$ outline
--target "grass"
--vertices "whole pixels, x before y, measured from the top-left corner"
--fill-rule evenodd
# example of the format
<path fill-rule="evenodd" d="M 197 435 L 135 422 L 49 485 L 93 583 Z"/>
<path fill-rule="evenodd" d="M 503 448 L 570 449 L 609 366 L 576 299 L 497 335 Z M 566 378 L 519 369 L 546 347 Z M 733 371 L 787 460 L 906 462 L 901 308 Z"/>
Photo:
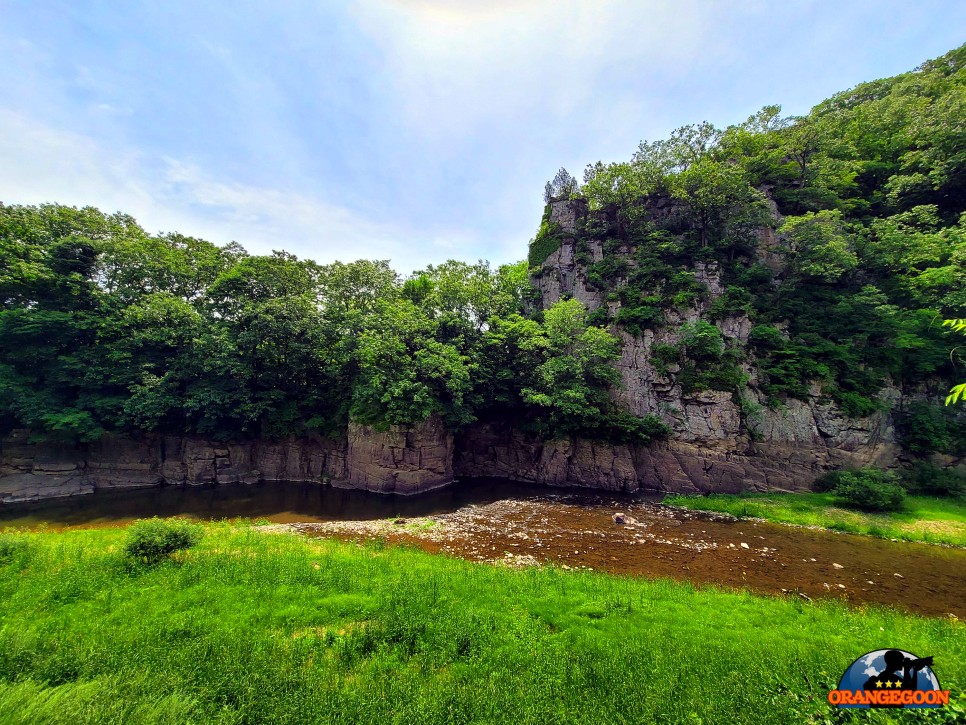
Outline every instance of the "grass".
<path fill-rule="evenodd" d="M 902 511 L 883 513 L 866 513 L 836 506 L 834 495 L 829 493 L 790 493 L 786 494 L 714 494 L 707 496 L 690 496 L 674 495 L 665 497 L 664 503 L 696 510 L 726 513 L 741 517 L 759 518 L 775 522 L 818 527 L 858 534 L 920 542 L 966 546 L 966 499 L 907 496 Z"/>
<path fill-rule="evenodd" d="M 653 581 L 547 568 L 517 570 L 474 563 L 381 544 L 358 545 L 263 532 L 251 525 L 212 524 L 199 545 L 153 568 L 126 562 L 123 529 L 3 535 L 0 560 L 0 723 L 494 723 L 688 723 L 849 722 L 856 714 L 833 711 L 824 698 L 849 663 L 864 652 L 886 646 L 935 656 L 937 674 L 955 696 L 966 682 L 966 627 L 959 621 L 923 618 L 883 609 L 850 610 L 842 604 L 756 596 L 662 580 Z M 854 721 L 890 722 L 898 714 L 865 712 Z"/>

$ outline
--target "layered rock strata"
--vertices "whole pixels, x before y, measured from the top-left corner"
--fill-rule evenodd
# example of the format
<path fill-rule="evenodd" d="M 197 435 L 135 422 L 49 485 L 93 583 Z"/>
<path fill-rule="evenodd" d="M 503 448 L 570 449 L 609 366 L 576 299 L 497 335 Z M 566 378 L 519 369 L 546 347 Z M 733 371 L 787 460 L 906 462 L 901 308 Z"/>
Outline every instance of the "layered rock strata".
<path fill-rule="evenodd" d="M 194 437 L 146 436 L 109 436 L 94 444 L 76 446 L 29 442 L 26 433 L 21 431 L 0 441 L 0 503 L 5 503 L 88 494 L 97 489 L 139 488 L 165 484 L 255 483 L 265 481 L 286 481 L 320 483 L 379 492 L 416 493 L 453 482 L 453 437 L 435 417 L 417 426 L 391 427 L 387 432 L 353 424 L 343 439 L 303 438 L 273 442 L 217 443 Z"/>

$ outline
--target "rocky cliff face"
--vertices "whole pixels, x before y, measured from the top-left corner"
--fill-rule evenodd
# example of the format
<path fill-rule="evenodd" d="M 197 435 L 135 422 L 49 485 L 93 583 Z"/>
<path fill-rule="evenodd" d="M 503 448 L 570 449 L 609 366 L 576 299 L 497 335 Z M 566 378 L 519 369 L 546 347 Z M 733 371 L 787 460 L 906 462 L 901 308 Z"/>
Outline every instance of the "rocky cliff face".
<path fill-rule="evenodd" d="M 433 417 L 422 424 L 414 426 L 391 426 L 388 431 L 380 432 L 370 427 L 350 423 L 348 435 L 347 482 L 350 487 L 380 492 L 410 494 L 445 485 L 453 481 L 453 434 L 446 431 L 439 417 Z"/>
<path fill-rule="evenodd" d="M 288 481 L 322 483 L 381 492 L 415 493 L 452 482 L 453 437 L 436 417 L 420 425 L 381 431 L 353 425 L 344 439 L 304 438 L 276 442 L 216 443 L 197 438 L 150 436 L 110 436 L 93 445 L 75 446 L 28 442 L 26 432 L 20 432 L 0 441 L 0 503 L 89 494 L 96 489 L 136 488 L 167 484 L 254 483 L 264 481 Z"/>
<path fill-rule="evenodd" d="M 862 465 L 873 462 L 887 464 L 893 460 L 889 447 L 853 452 L 831 448 L 813 449 L 800 446 L 707 440 L 691 441 L 676 439 L 652 442 L 646 445 L 619 445 L 583 439 L 544 441 L 516 430 L 507 424 L 481 424 L 473 427 L 457 436 L 454 469 L 458 476 L 493 477 L 563 486 L 576 486 L 628 492 L 734 493 L 742 491 L 803 490 L 828 468 Z"/>
<path fill-rule="evenodd" d="M 691 271 L 707 293 L 692 307 L 665 309 L 665 325 L 635 336 L 619 329 L 623 349 L 618 364 L 623 388 L 616 393 L 634 415 L 657 415 L 673 429 L 673 441 L 651 446 L 628 457 L 621 447 L 613 447 L 616 460 L 647 460 L 648 479 L 642 485 L 669 490 L 678 485 L 704 490 L 718 486 L 730 488 L 801 488 L 830 467 L 895 464 L 899 455 L 892 412 L 901 399 L 901 391 L 890 387 L 879 393 L 884 409 L 864 418 L 849 418 L 815 385 L 806 401 L 790 399 L 778 409 L 768 408 L 765 397 L 758 389 L 757 368 L 746 363 L 741 367 L 748 380 L 740 396 L 721 391 L 685 392 L 678 378 L 679 365 L 654 365 L 654 348 L 679 344 L 681 325 L 709 319 L 708 310 L 725 291 L 716 262 L 696 262 Z M 587 209 L 566 200 L 552 203 L 549 220 L 557 225 L 564 236 L 559 248 L 549 256 L 532 282 L 541 294 L 544 309 L 566 295 L 580 300 L 591 310 L 606 306 L 613 317 L 619 309 L 619 302 L 609 301 L 603 292 L 588 284 L 586 267 L 577 260 L 577 225 Z M 780 274 L 784 263 L 775 229 L 764 226 L 759 233 L 759 261 Z M 725 340 L 742 345 L 747 344 L 753 322 L 745 315 L 726 317 L 715 322 Z M 604 258 L 601 242 L 584 240 L 583 251 L 593 263 Z M 555 481 L 561 466 L 548 462 L 543 451 L 534 465 Z M 672 201 L 648 211 L 656 220 L 677 214 Z M 554 454 L 570 456 L 581 471 L 588 455 L 578 447 Z M 633 247 L 620 250 L 633 269 Z M 590 474 L 574 473 L 572 482 L 593 478 Z M 590 444 L 599 458 L 601 446 Z M 529 466 L 527 480 L 533 479 L 533 466 Z M 478 463 L 471 466 L 474 471 L 484 470 Z M 604 480 L 613 480 L 605 469 Z M 708 468 L 716 473 L 697 473 Z"/>

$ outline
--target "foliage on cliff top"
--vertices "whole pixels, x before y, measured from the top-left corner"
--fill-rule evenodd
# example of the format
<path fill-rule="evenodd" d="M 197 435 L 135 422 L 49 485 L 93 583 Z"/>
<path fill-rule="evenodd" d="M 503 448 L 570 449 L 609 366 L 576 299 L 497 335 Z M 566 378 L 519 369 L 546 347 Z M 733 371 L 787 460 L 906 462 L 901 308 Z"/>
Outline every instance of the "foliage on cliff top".
<path fill-rule="evenodd" d="M 615 320 L 633 334 L 665 324 L 664 308 L 698 306 L 702 297 L 682 291 L 679 279 L 693 276 L 696 262 L 717 261 L 728 292 L 704 311 L 710 319 L 747 312 L 758 325 L 780 326 L 783 339 L 752 347 L 758 363 L 761 390 L 776 403 L 786 396 L 807 397 L 810 380 L 822 380 L 826 390 L 853 415 L 866 415 L 875 408 L 874 396 L 888 380 L 904 383 L 952 375 L 956 360 L 950 361 L 951 342 L 941 328 L 942 317 L 961 317 L 966 303 L 966 45 L 908 73 L 859 85 L 817 105 L 807 116 L 783 118 L 778 106 L 767 106 L 743 123 L 720 130 L 707 122 L 679 128 L 666 140 L 642 144 L 629 162 L 590 164 L 576 193 L 592 211 L 578 228 L 578 247 L 590 239 L 601 240 L 605 259 L 587 267 L 588 282 L 622 303 Z M 759 231 L 763 226 L 775 232 L 766 249 Z"/>

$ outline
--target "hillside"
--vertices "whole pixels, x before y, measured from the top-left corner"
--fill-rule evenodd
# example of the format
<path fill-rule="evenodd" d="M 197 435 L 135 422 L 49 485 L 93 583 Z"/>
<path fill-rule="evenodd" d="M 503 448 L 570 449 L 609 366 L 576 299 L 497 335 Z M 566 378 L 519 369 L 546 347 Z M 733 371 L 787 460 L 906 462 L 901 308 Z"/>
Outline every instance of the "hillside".
<path fill-rule="evenodd" d="M 642 144 L 629 162 L 588 165 L 581 185 L 563 169 L 547 187 L 545 215 L 528 257 L 545 307 L 566 296 L 581 300 L 591 311 L 590 320 L 617 330 L 623 339 L 623 397 L 634 414 L 656 413 L 681 435 L 796 441 L 817 434 L 845 446 L 897 439 L 913 454 L 963 452 L 963 427 L 941 404 L 961 360 L 940 320 L 961 315 L 966 307 L 966 108 L 966 48 L 960 48 L 907 74 L 858 86 L 818 105 L 804 118 L 781 118 L 779 107 L 766 107 L 742 124 L 720 130 L 707 123 L 678 128 L 668 140 Z M 710 421 L 694 403 L 715 401 L 718 415 Z"/>

